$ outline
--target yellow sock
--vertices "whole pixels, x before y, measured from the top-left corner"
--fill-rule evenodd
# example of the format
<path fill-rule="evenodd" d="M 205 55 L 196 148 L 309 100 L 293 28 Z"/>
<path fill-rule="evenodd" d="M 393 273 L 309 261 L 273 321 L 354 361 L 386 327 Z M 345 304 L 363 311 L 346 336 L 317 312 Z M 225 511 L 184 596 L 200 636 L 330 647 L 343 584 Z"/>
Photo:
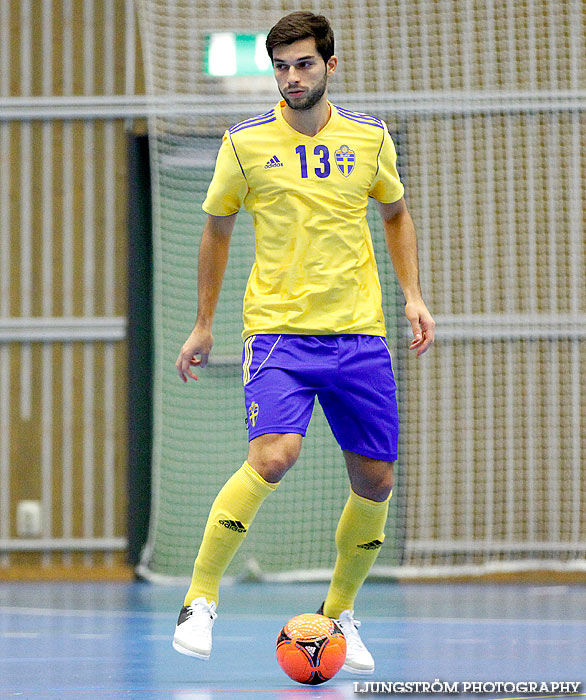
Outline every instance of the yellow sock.
<path fill-rule="evenodd" d="M 217 495 L 210 512 L 199 551 L 195 561 L 191 585 L 186 595 L 184 605 L 189 605 L 195 598 L 203 596 L 209 602 L 214 601 L 218 603 L 219 581 L 242 542 L 259 508 L 266 496 L 276 489 L 279 483 L 270 483 L 264 480 L 246 461 L 242 466 L 226 483 Z"/>
<path fill-rule="evenodd" d="M 351 490 L 350 494 L 339 521 L 336 534 L 337 558 L 333 575 L 324 606 L 324 614 L 337 619 L 344 610 L 353 609 L 355 598 L 377 557 L 385 537 L 384 528 L 387 518 L 391 493 L 385 502 L 375 502 L 358 495 Z"/>

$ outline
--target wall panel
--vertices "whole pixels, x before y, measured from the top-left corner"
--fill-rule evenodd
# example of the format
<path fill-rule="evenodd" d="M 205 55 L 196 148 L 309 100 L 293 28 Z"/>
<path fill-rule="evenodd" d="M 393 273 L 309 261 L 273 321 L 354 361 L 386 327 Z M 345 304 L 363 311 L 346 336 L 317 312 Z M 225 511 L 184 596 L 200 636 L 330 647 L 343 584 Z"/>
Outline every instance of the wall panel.
<path fill-rule="evenodd" d="M 89 113 L 87 119 L 46 116 L 42 119 L 11 117 L 4 108 L 0 120 L 0 340 L 0 567 L 114 566 L 124 563 L 126 527 L 126 291 L 127 183 L 126 136 L 135 124 L 122 116 L 105 119 Z M 0 107 L 16 107 L 27 96 L 55 106 L 65 97 L 78 98 L 134 94 L 141 91 L 142 71 L 135 68 L 137 34 L 132 0 L 3 0 L 0 7 Z M 39 501 L 43 512 L 41 538 L 19 538 L 17 531 L 17 507 L 21 500 Z M 85 319 L 83 338 L 74 322 Z M 56 340 L 47 338 L 58 328 L 64 329 Z M 107 330 L 95 334 L 106 322 Z"/>

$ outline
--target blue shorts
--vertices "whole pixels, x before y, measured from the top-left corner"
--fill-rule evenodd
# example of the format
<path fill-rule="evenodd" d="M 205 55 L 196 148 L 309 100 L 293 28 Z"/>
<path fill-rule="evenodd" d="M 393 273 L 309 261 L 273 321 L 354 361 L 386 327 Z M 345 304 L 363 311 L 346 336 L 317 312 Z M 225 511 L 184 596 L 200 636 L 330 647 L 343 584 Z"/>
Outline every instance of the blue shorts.
<path fill-rule="evenodd" d="M 333 433 L 342 450 L 347 450 L 375 459 L 393 461 L 397 459 L 398 441 L 398 416 L 395 384 L 389 351 L 385 338 L 379 336 L 359 335 L 326 335 L 312 336 L 260 334 L 246 338 L 243 351 L 243 379 L 249 436 L 250 440 L 267 433 L 297 433 L 304 436 L 309 424 L 316 395 L 320 403 Z"/>

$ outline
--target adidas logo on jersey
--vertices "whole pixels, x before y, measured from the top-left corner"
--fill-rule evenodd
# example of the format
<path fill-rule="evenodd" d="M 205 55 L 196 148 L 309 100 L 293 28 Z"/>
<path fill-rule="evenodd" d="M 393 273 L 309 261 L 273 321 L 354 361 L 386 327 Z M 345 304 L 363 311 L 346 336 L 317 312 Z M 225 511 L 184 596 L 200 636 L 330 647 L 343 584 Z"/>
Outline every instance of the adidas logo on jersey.
<path fill-rule="evenodd" d="M 277 156 L 273 156 L 265 165 L 264 168 L 267 169 L 277 167 L 283 167 L 283 163 L 279 160 Z"/>

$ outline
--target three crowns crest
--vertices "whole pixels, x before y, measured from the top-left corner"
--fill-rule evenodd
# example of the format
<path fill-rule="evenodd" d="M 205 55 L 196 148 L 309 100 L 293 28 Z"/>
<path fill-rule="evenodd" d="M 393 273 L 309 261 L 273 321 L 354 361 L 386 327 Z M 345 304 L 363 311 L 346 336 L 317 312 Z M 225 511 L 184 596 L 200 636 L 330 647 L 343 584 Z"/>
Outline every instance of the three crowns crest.
<path fill-rule="evenodd" d="M 354 169 L 356 157 L 355 151 L 351 150 L 347 145 L 343 145 L 335 151 L 335 161 L 339 170 L 344 177 L 348 177 Z"/>

